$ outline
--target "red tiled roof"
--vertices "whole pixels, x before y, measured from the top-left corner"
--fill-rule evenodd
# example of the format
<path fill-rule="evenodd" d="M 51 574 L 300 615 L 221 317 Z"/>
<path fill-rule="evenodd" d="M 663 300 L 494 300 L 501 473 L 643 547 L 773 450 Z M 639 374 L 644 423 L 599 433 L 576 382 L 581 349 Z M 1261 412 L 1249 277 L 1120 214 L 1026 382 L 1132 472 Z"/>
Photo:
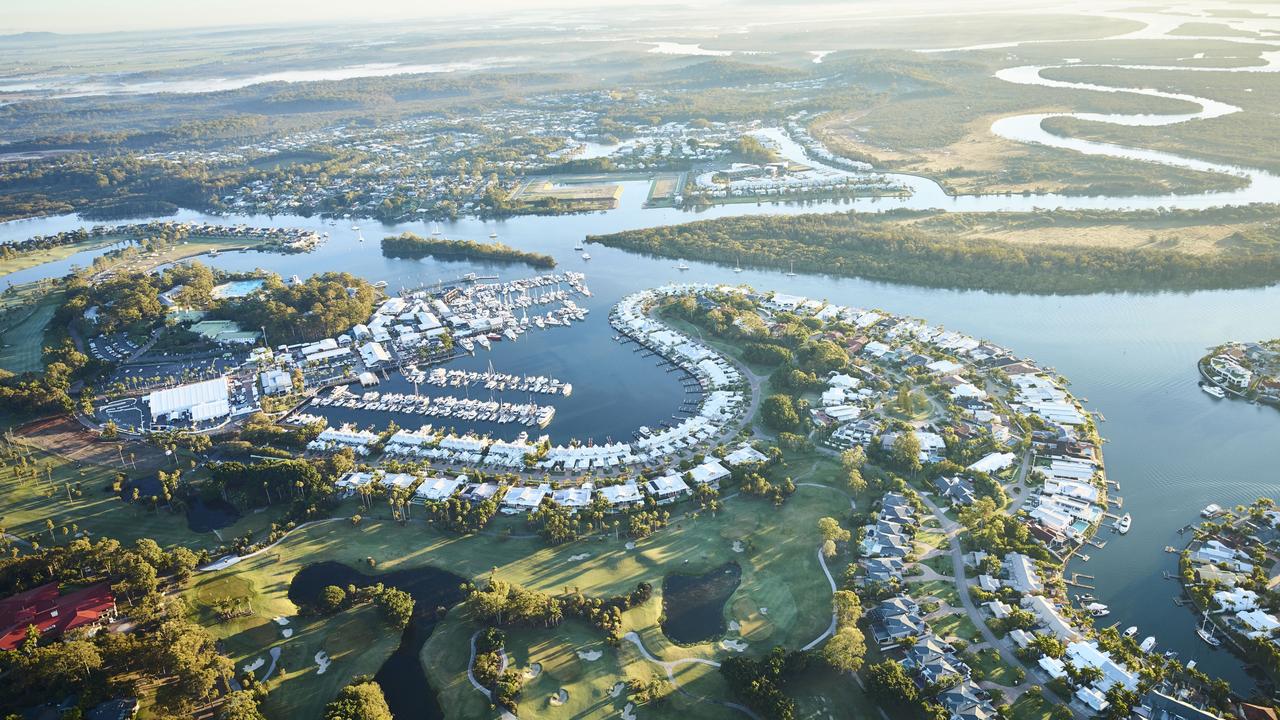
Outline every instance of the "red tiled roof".
<path fill-rule="evenodd" d="M 50 583 L 0 601 L 0 650 L 12 650 L 20 646 L 25 638 L 28 626 L 34 625 L 46 636 L 57 636 L 80 627 L 94 623 L 116 606 L 108 583 L 101 583 L 59 596 L 57 583 Z"/>

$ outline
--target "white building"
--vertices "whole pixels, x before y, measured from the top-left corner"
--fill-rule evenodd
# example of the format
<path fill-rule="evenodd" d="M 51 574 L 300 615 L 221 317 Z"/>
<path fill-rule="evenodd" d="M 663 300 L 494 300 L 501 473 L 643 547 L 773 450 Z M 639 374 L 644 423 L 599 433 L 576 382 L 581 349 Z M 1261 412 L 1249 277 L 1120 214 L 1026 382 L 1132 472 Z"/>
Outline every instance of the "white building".
<path fill-rule="evenodd" d="M 150 392 L 147 401 L 153 421 L 171 422 L 185 418 L 192 423 L 198 423 L 230 416 L 229 393 L 229 385 L 226 376 L 216 379 Z"/>
<path fill-rule="evenodd" d="M 276 395 L 287 394 L 293 390 L 292 376 L 288 372 L 278 369 L 273 369 L 261 373 L 259 377 L 263 390 L 266 395 Z"/>

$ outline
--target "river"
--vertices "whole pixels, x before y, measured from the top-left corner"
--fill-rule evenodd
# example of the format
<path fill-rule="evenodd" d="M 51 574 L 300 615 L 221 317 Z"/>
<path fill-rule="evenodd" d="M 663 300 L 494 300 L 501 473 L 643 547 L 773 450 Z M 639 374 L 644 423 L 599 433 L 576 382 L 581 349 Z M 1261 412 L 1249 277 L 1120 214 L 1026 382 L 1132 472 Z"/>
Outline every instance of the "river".
<path fill-rule="evenodd" d="M 618 210 L 558 217 L 522 217 L 499 221 L 461 220 L 442 226 L 449 237 L 480 239 L 495 231 L 505 244 L 555 255 L 562 269 L 584 270 L 594 294 L 589 319 L 573 330 L 547 332 L 547 344 L 517 361 L 531 346 L 501 349 L 510 361 L 544 367 L 575 386 L 575 394 L 589 392 L 598 417 L 610 409 L 653 408 L 651 376 L 636 375 L 633 382 L 619 382 L 616 361 L 629 352 L 613 341 L 606 310 L 627 293 L 673 280 L 740 283 L 857 306 L 873 306 L 918 317 L 997 342 L 1057 369 L 1073 381 L 1073 393 L 1107 418 L 1101 427 L 1109 476 L 1120 483 L 1125 510 L 1134 514 L 1133 530 L 1125 537 L 1102 535 L 1109 543 L 1086 563 L 1075 561 L 1072 569 L 1094 575 L 1099 600 L 1112 607 L 1112 620 L 1157 637 L 1160 650 L 1172 649 L 1245 692 L 1251 685 L 1237 661 L 1224 651 L 1211 650 L 1195 636 L 1192 614 L 1173 605 L 1178 584 L 1162 579 L 1163 570 L 1176 571 L 1176 557 L 1162 552 L 1163 546 L 1183 544 L 1177 529 L 1197 519 L 1199 510 L 1212 501 L 1228 507 L 1280 490 L 1280 414 L 1273 409 L 1213 399 L 1197 389 L 1196 361 L 1207 347 L 1229 340 L 1280 337 L 1280 287 L 1183 293 L 1034 296 L 924 288 L 822 276 L 787 277 L 783 268 L 748 268 L 743 272 L 701 262 L 679 272 L 674 262 L 592 245 L 593 260 L 583 261 L 572 247 L 586 235 L 749 213 L 793 213 L 900 207 L 977 211 L 1023 211 L 1039 208 L 1201 208 L 1277 198 L 1280 178 L 1260 170 L 1220 166 L 1164 153 L 1058 138 L 1040 129 L 1041 116 L 1027 114 L 992 129 L 1009 138 L 1088 152 L 1247 175 L 1251 185 L 1239 191 L 1161 197 L 947 196 L 935 182 L 913 176 L 889 176 L 913 189 L 912 197 L 767 205 L 733 204 L 693 211 L 642 208 L 648 182 L 626 181 Z M 378 252 L 376 239 L 385 234 L 431 231 L 422 223 L 383 225 L 362 221 L 372 241 L 361 243 L 345 223 L 286 216 L 211 216 L 185 211 L 167 219 L 310 228 L 333 234 L 328 243 L 308 256 L 226 252 L 205 262 L 231 271 L 263 267 L 288 276 L 340 269 L 389 283 L 390 289 L 455 277 L 471 270 L 516 278 L 534 271 L 469 263 L 387 259 Z M 72 215 L 0 224 L 0 242 L 90 225 Z M 6 277 L 16 283 L 63 273 L 101 251 L 92 251 Z M 603 437 L 618 432 L 580 417 L 567 435 Z M 804 157 L 803 149 L 777 130 L 772 137 L 789 157 Z M 1009 74 L 1008 80 L 1048 83 L 1037 68 Z M 1202 112 L 1180 116 L 1178 122 L 1192 122 L 1207 113 L 1227 111 L 1205 100 Z M 553 435 L 564 431 L 565 417 L 549 426 Z M 1125 116 L 1087 118 L 1125 122 Z"/>

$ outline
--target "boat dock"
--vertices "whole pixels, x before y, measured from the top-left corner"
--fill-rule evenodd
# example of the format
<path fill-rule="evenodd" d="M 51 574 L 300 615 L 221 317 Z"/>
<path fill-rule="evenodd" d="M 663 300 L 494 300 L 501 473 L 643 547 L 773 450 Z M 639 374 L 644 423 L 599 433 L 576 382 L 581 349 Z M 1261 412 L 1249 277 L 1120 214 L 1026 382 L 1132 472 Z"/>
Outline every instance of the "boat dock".
<path fill-rule="evenodd" d="M 435 368 L 429 373 L 415 373 L 411 370 L 405 373 L 405 377 L 412 382 L 420 382 L 439 387 L 469 387 L 478 385 L 488 390 L 499 392 L 503 391 L 568 396 L 572 394 L 573 385 L 548 376 L 528 376 L 496 372 L 491 368 L 484 372 L 441 368 Z"/>
<path fill-rule="evenodd" d="M 435 397 L 393 393 L 368 392 L 358 396 L 347 390 L 345 386 L 341 386 L 329 395 L 313 397 L 310 402 L 311 407 L 331 407 L 375 411 L 394 412 L 444 418 L 501 423 L 519 423 L 524 425 L 545 427 L 555 415 L 555 407 L 530 403 L 512 403 L 447 396 Z"/>

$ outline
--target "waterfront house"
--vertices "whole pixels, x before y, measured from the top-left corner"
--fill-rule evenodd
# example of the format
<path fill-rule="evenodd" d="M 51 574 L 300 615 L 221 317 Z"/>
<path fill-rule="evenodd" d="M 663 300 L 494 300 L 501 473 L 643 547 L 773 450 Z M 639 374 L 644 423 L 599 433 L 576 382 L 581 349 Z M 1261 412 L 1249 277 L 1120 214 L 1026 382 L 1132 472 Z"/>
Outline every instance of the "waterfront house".
<path fill-rule="evenodd" d="M 1057 607 L 1050 601 L 1042 595 L 1031 595 L 1022 598 L 1021 604 L 1023 608 L 1033 613 L 1037 618 L 1038 623 L 1044 632 L 1051 634 L 1063 642 L 1071 642 L 1079 639 L 1080 634 L 1060 613 Z"/>
<path fill-rule="evenodd" d="M 1066 667 L 1062 660 L 1046 655 L 1039 658 L 1038 663 L 1039 667 L 1045 671 L 1051 679 L 1059 679 L 1065 677 L 1067 673 Z"/>
<path fill-rule="evenodd" d="M 1092 687 L 1085 686 L 1077 689 L 1074 697 L 1094 713 L 1099 714 L 1106 710 L 1110 703 L 1105 699 L 1105 695 Z"/>
<path fill-rule="evenodd" d="M 1138 715 L 1149 720 L 1221 720 L 1218 715 L 1161 692 L 1153 688 L 1142 698 L 1141 703 L 1135 710 Z"/>
<path fill-rule="evenodd" d="M 1230 590 L 1221 590 L 1213 593 L 1213 598 L 1222 612 L 1241 612 L 1256 609 L 1259 604 L 1259 597 L 1257 593 L 1244 588 L 1234 588 Z"/>
<path fill-rule="evenodd" d="M 1250 638 L 1273 637 L 1280 628 L 1280 623 L 1274 616 L 1259 609 L 1238 612 L 1235 616 L 1243 630 Z"/>
<path fill-rule="evenodd" d="M 993 452 L 967 467 L 969 470 L 991 474 L 997 473 L 1014 465 L 1016 461 L 1017 457 L 1014 453 L 1008 452 Z"/>
<path fill-rule="evenodd" d="M 1139 680 L 1137 675 L 1112 659 L 1110 655 L 1098 648 L 1096 641 L 1076 641 L 1068 644 L 1066 654 L 1067 661 L 1077 670 L 1087 667 L 1094 667 L 1103 675 L 1094 685 L 1103 692 L 1117 684 L 1130 692 L 1137 688 Z"/>
<path fill-rule="evenodd" d="M 1043 592 L 1044 587 L 1032 559 L 1022 554 L 1010 552 L 1005 555 L 1003 565 L 1008 575 L 1007 586 L 1022 594 L 1038 594 Z"/>

